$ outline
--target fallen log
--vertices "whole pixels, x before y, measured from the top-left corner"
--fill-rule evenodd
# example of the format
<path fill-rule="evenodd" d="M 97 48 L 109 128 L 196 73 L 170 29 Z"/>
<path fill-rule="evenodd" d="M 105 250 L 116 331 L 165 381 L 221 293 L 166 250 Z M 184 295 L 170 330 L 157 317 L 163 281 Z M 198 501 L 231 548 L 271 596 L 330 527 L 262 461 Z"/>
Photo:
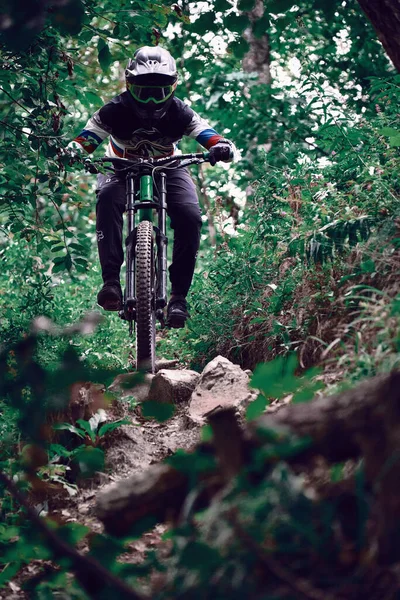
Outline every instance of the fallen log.
<path fill-rule="evenodd" d="M 263 415 L 255 425 L 256 430 L 261 431 L 266 428 L 284 427 L 300 436 L 310 437 L 314 443 L 304 453 L 321 455 L 330 462 L 341 462 L 348 459 L 363 457 L 366 480 L 370 483 L 376 496 L 378 527 L 378 542 L 380 563 L 387 564 L 400 559 L 400 550 L 397 542 L 400 531 L 400 491 L 397 483 L 400 479 L 400 372 L 394 372 L 365 381 L 355 388 L 305 404 L 291 405 L 287 406 L 270 417 Z"/>
<path fill-rule="evenodd" d="M 206 488 L 208 480 L 213 490 L 219 490 L 227 482 L 227 477 L 235 474 L 249 448 L 262 444 L 265 437 L 265 430 L 279 430 L 311 439 L 312 443 L 293 458 L 304 461 L 317 454 L 330 462 L 342 462 L 348 459 L 364 458 L 366 477 L 375 495 L 378 515 L 378 542 L 380 563 L 389 563 L 399 559 L 399 549 L 396 541 L 400 532 L 400 492 L 397 487 L 400 475 L 400 371 L 366 380 L 355 388 L 330 396 L 315 399 L 309 403 L 288 405 L 272 415 L 265 414 L 246 428 L 244 438 L 237 434 L 236 439 L 241 448 L 234 458 L 234 465 L 227 465 L 228 452 L 224 452 L 225 443 L 221 436 L 233 443 L 233 435 L 227 436 L 222 422 L 225 417 L 216 414 L 208 418 L 214 432 L 214 444 L 201 444 L 202 451 L 215 453 L 223 469 L 202 474 L 202 486 Z M 142 474 L 133 476 L 117 484 L 98 495 L 96 512 L 108 532 L 118 536 L 126 533 L 137 520 L 149 515 L 156 515 L 158 519 L 165 520 L 172 512 L 176 515 L 184 504 L 190 485 L 190 476 L 167 465 L 153 465 Z M 227 418 L 232 419 L 231 411 L 226 411 Z"/>
<path fill-rule="evenodd" d="M 311 402 L 286 405 L 272 415 L 266 413 L 249 426 L 254 434 L 261 433 L 263 429 L 283 428 L 299 436 L 312 438 L 313 444 L 306 452 L 315 455 L 320 455 L 330 462 L 339 462 L 370 453 L 372 441 L 377 442 L 379 454 L 383 449 L 382 444 L 385 440 L 387 431 L 400 426 L 400 372 L 393 372 L 364 381 L 356 387 L 333 395 L 315 399 Z M 371 477 L 375 476 L 377 467 L 371 464 Z M 383 465 L 378 458 L 379 468 Z"/>
<path fill-rule="evenodd" d="M 155 517 L 159 523 L 167 520 L 180 510 L 183 501 L 188 491 L 188 481 L 186 475 L 165 464 L 153 464 L 145 471 L 115 484 L 99 494 L 96 507 L 96 515 L 103 523 L 107 532 L 116 536 L 123 536 L 128 532 L 134 523 L 147 516 Z"/>

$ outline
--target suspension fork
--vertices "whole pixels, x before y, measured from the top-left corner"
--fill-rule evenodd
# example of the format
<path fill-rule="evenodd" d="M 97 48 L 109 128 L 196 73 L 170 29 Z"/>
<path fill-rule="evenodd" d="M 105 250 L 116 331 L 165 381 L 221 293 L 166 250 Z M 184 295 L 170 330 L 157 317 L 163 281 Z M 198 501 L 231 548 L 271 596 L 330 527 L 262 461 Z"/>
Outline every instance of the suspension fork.
<path fill-rule="evenodd" d="M 166 185 L 167 176 L 164 172 L 160 172 L 159 177 L 159 195 L 158 222 L 158 228 L 155 228 L 156 232 L 156 240 L 158 252 L 158 277 L 156 295 L 156 309 L 161 309 L 165 307 L 167 303 L 167 248 L 168 240 L 166 234 L 166 212 L 167 208 L 166 199 L 167 192 Z"/>
<path fill-rule="evenodd" d="M 135 269 L 136 265 L 135 248 L 136 243 L 134 238 L 135 228 L 135 196 L 134 175 L 128 174 L 126 181 L 126 204 L 127 226 L 126 249 L 126 288 L 125 309 L 129 312 L 136 308 Z"/>
<path fill-rule="evenodd" d="M 157 207 L 158 217 L 158 226 L 153 226 L 156 234 L 157 254 L 157 273 L 156 307 L 158 314 L 158 318 L 162 318 L 162 309 L 167 305 L 167 246 L 168 240 L 166 234 L 166 213 L 167 209 L 166 198 L 167 191 L 166 186 L 166 174 L 162 172 L 159 175 L 159 194 L 158 203 L 154 204 L 152 175 L 143 175 L 138 179 L 132 174 L 128 175 L 126 182 L 126 195 L 127 201 L 126 205 L 127 223 L 126 254 L 126 301 L 125 306 L 126 318 L 132 319 L 131 313 L 136 307 L 136 284 L 135 280 L 136 262 L 135 248 L 136 244 L 136 213 L 140 210 L 140 221 L 145 220 L 152 221 L 152 209 Z M 138 190 L 135 189 L 135 181 L 139 181 Z M 137 194 L 140 202 L 134 202 Z M 148 208 L 145 203 L 151 204 Z"/>
<path fill-rule="evenodd" d="M 152 211 L 154 207 L 153 188 L 153 180 L 151 175 L 142 175 L 138 178 L 135 174 L 128 174 L 126 181 L 126 203 L 127 225 L 126 250 L 126 288 L 125 311 L 125 316 L 128 320 L 132 320 L 132 313 L 136 306 L 136 283 L 135 279 L 136 265 L 136 254 L 135 250 L 136 242 L 136 213 L 140 211 L 139 221 L 147 220 L 152 222 L 153 218 Z M 135 201 L 137 195 L 139 202 Z M 164 230 L 165 228 L 165 216 L 164 218 Z M 138 185 L 134 184 L 138 181 Z"/>

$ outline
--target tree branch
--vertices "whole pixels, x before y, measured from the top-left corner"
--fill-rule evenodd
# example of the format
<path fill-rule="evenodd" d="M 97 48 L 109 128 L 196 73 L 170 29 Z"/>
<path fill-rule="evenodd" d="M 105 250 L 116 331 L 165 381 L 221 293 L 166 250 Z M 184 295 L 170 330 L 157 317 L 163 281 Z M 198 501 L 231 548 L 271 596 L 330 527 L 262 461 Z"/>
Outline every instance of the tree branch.
<path fill-rule="evenodd" d="M 28 133 L 21 128 L 11 125 L 8 123 L 4 121 L 0 120 L 0 124 L 1 124 L 8 128 L 12 130 L 17 131 L 27 136 L 31 136 L 37 139 L 56 139 L 61 141 L 63 138 L 63 136 L 43 135 L 38 135 L 31 132 Z"/>
<path fill-rule="evenodd" d="M 30 114 L 30 111 L 18 101 L 15 99 L 14 99 L 12 95 L 4 89 L 5 88 L 0 87 L 0 91 L 4 92 L 13 102 L 14 103 L 21 107 L 23 110 L 29 114 Z"/>

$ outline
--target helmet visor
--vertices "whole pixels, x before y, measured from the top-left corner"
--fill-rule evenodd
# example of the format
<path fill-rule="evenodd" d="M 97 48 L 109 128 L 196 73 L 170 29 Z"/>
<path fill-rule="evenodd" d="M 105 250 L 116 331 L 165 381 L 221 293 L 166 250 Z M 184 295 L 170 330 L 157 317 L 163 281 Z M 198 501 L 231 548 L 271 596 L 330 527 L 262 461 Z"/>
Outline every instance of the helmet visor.
<path fill-rule="evenodd" d="M 160 104 L 164 102 L 169 99 L 172 95 L 175 89 L 175 85 L 153 86 L 145 86 L 133 84 L 128 82 L 127 85 L 128 89 L 133 97 L 136 101 L 141 103 L 146 104 L 150 102 L 154 102 L 156 104 Z"/>

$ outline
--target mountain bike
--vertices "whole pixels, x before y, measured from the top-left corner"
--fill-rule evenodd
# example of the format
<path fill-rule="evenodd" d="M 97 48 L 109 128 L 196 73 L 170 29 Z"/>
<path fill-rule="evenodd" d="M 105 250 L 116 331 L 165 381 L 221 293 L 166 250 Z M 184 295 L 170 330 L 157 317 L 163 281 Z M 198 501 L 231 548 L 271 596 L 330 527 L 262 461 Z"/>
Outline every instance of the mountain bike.
<path fill-rule="evenodd" d="M 136 323 L 136 366 L 137 370 L 153 373 L 155 368 L 155 336 L 157 319 L 165 327 L 164 310 L 167 303 L 167 246 L 168 240 L 166 234 L 166 171 L 208 161 L 209 152 L 178 155 L 156 159 L 148 158 L 139 158 L 132 160 L 121 158 L 104 158 L 94 161 L 87 159 L 84 167 L 92 173 L 98 173 L 100 168 L 96 165 L 111 164 L 120 177 L 124 177 L 126 182 L 126 251 L 125 255 L 126 277 L 122 308 L 119 312 L 119 317 L 129 323 L 129 332 L 132 336 Z M 156 212 L 156 223 L 154 217 Z"/>

